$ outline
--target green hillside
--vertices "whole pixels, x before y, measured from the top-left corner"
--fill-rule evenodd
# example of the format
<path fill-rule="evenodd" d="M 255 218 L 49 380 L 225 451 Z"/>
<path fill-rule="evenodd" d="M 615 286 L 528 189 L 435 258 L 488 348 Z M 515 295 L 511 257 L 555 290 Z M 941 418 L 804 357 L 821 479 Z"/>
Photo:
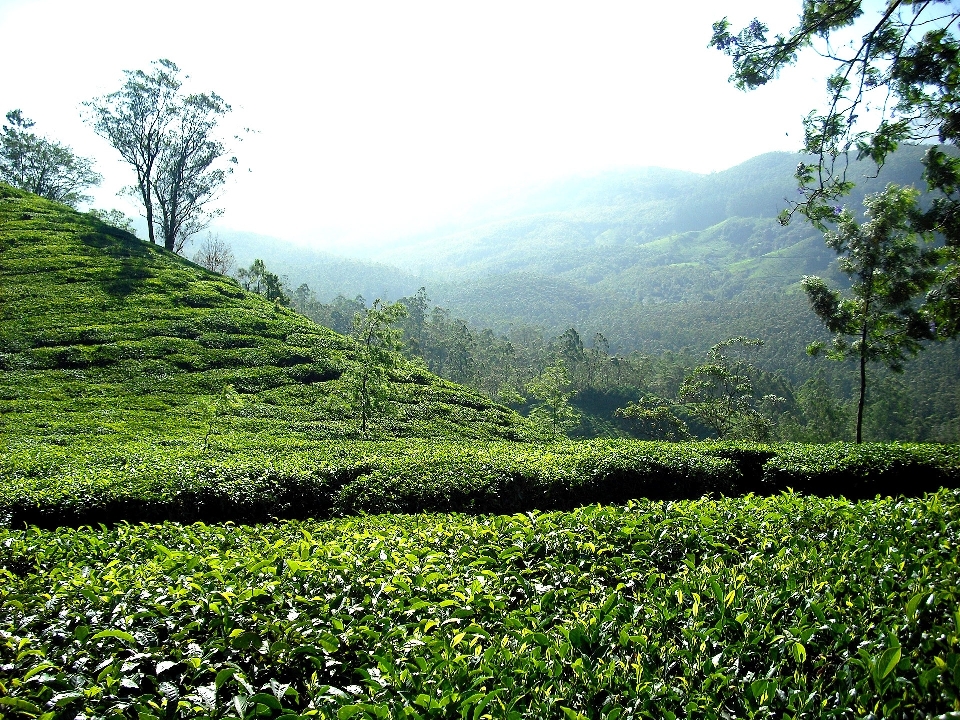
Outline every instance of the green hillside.
<path fill-rule="evenodd" d="M 0 323 L 0 393 L 4 440 L 14 444 L 32 442 L 68 444 L 85 437 L 99 442 L 154 442 L 163 445 L 260 443 L 273 434 L 308 441 L 356 436 L 358 423 L 349 405 L 343 376 L 357 361 L 352 341 L 243 289 L 234 281 L 207 271 L 84 214 L 0 184 L 0 288 L 3 314 Z M 372 435 L 422 437 L 519 438 L 527 431 L 523 419 L 475 393 L 442 380 L 409 363 L 391 377 L 391 412 L 379 416 Z"/>
<path fill-rule="evenodd" d="M 343 383 L 359 358 L 352 341 L 137 238 L 61 206 L 0 186 L 0 608 L 0 716 L 14 718 L 324 718 L 722 717 L 822 717 L 829 704 L 834 716 L 949 717 L 960 708 L 957 602 L 960 505 L 955 489 L 960 481 L 958 446 L 593 442 L 506 442 L 531 435 L 521 417 L 407 363 L 391 376 L 391 408 L 374 427 L 379 440 L 359 440 Z"/>

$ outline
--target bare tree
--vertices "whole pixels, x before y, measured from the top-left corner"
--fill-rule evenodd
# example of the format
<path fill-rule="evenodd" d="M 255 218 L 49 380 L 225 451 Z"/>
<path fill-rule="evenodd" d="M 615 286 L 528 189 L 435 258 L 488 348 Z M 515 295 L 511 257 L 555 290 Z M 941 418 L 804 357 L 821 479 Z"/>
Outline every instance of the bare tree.
<path fill-rule="evenodd" d="M 230 275 L 236 263 L 235 257 L 230 246 L 219 237 L 208 232 L 204 241 L 193 258 L 193 262 L 221 275 Z"/>

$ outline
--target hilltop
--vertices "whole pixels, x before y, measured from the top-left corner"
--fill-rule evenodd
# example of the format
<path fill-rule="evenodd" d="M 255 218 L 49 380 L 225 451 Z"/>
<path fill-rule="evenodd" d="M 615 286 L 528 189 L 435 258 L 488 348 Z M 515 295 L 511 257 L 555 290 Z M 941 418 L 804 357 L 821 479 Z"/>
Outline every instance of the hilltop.
<path fill-rule="evenodd" d="M 358 425 L 348 404 L 342 375 L 357 361 L 353 341 L 244 289 L 233 280 L 213 273 L 87 215 L 0 184 L 0 370 L 3 434 L 9 444 L 71 445 L 77 442 L 157 444 L 163 446 L 262 446 L 274 438 L 305 443 L 356 436 Z M 394 412 L 377 419 L 374 436 L 518 439 L 528 431 L 522 418 L 477 393 L 437 378 L 418 366 L 407 362 L 390 378 Z"/>

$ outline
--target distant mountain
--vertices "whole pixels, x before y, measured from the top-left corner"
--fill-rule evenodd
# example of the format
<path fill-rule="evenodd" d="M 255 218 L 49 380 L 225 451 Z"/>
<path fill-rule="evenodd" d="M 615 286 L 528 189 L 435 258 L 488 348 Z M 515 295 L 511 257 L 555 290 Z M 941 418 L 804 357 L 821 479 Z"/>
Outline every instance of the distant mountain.
<path fill-rule="evenodd" d="M 783 305 L 795 317 L 807 312 L 797 284 L 804 273 L 836 278 L 835 255 L 823 243 L 822 236 L 800 217 L 785 228 L 775 218 L 798 193 L 793 175 L 802 155 L 781 152 L 764 154 L 727 170 L 704 175 L 660 168 L 636 168 L 571 178 L 517 192 L 474 209 L 461 224 L 397 240 L 364 260 L 343 258 L 250 234 L 227 234 L 242 265 L 262 256 L 272 270 L 286 277 L 292 289 L 305 282 L 322 302 L 337 296 L 396 299 L 425 286 L 432 301 L 477 326 L 505 331 L 513 324 L 531 324 L 558 333 L 573 325 L 588 334 L 599 330 L 618 340 L 612 347 L 620 351 L 655 347 L 670 350 L 669 338 L 686 337 L 684 306 L 701 303 Z M 865 194 L 878 191 L 888 182 L 924 187 L 921 175 L 924 146 L 905 146 L 891 156 L 878 177 L 870 163 L 851 162 L 847 172 L 858 184 L 846 204 L 858 209 Z M 655 312 L 660 328 L 675 327 L 654 339 L 648 330 L 653 306 L 664 305 Z M 705 349 L 710 344 L 706 338 L 693 349 Z M 745 322 L 750 313 L 737 311 Z"/>
<path fill-rule="evenodd" d="M 802 274 L 835 275 L 834 254 L 823 244 L 822 236 L 800 217 L 785 228 L 775 218 L 797 192 L 793 175 L 801 155 L 770 152 L 725 171 L 704 175 L 659 169 L 643 168 L 563 181 L 513 203 L 512 215 L 442 235 L 426 236 L 392 246 L 376 259 L 422 273 L 428 270 L 448 280 L 428 285 L 431 298 L 476 324 L 502 330 L 512 323 L 533 323 L 558 332 L 569 326 L 596 326 L 598 318 L 633 319 L 637 326 L 644 307 L 662 303 L 768 300 L 795 293 Z M 864 194 L 880 190 L 888 182 L 923 186 L 921 175 L 924 147 L 906 146 L 893 155 L 877 178 L 869 163 L 851 163 L 847 176 L 857 179 L 857 188 L 847 201 L 851 207 L 860 207 Z M 624 337 L 628 350 L 644 345 L 643 336 Z"/>
<path fill-rule="evenodd" d="M 320 300 L 328 301 L 340 294 L 351 299 L 361 294 L 368 303 L 377 298 L 394 299 L 415 293 L 423 284 L 440 281 L 435 275 L 430 278 L 377 261 L 355 259 L 309 248 L 260 234 L 229 230 L 220 230 L 219 237 L 231 246 L 239 267 L 248 267 L 257 258 L 264 259 L 270 271 L 280 274 L 291 291 L 303 283 L 307 284 Z"/>

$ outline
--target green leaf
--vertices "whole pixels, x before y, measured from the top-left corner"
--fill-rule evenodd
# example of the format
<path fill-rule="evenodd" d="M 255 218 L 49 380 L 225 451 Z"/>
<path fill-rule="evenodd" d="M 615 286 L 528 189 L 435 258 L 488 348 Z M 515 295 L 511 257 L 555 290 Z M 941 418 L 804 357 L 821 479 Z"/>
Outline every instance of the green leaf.
<path fill-rule="evenodd" d="M 11 707 L 22 712 L 34 715 L 38 715 L 42 712 L 40 708 L 33 704 L 20 698 L 8 697 L 0 697 L 0 705 Z"/>
<path fill-rule="evenodd" d="M 238 672 L 238 668 L 225 668 L 217 673 L 215 680 L 215 688 L 218 690 L 230 679 Z"/>
<path fill-rule="evenodd" d="M 339 641 L 335 636 L 328 634 L 318 636 L 317 641 L 322 648 L 322 649 L 328 653 L 335 653 L 339 648 Z"/>
<path fill-rule="evenodd" d="M 347 720 L 364 711 L 364 707 L 361 705 L 349 705 L 340 707 L 337 714 L 338 720 Z"/>
<path fill-rule="evenodd" d="M 476 706 L 473 713 L 473 720 L 480 720 L 482 714 L 486 707 L 504 691 L 503 687 L 489 692 Z"/>
<path fill-rule="evenodd" d="M 900 661 L 901 657 L 901 647 L 893 647 L 885 650 L 877 660 L 876 669 L 878 679 L 882 680 L 888 676 L 895 668 Z"/>
<path fill-rule="evenodd" d="M 24 682 L 28 680 L 32 677 L 44 670 L 55 667 L 51 662 L 44 661 L 30 670 L 23 676 L 22 681 Z"/>
<path fill-rule="evenodd" d="M 94 640 L 108 637 L 120 639 L 131 644 L 135 644 L 136 640 L 132 634 L 119 630 L 110 629 L 101 631 L 93 635 L 91 639 Z"/>
<path fill-rule="evenodd" d="M 799 642 L 794 642 L 791 648 L 791 652 L 795 661 L 798 663 L 802 663 L 805 662 L 807 655 L 806 650 L 803 644 Z"/>
<path fill-rule="evenodd" d="M 913 596 L 908 602 L 906 606 L 906 614 L 908 619 L 912 621 L 916 619 L 919 605 L 923 599 L 923 594 L 919 593 Z"/>
<path fill-rule="evenodd" d="M 261 704 L 276 711 L 282 710 L 282 706 L 279 700 L 274 695 L 267 693 L 258 693 L 248 698 L 248 702 L 252 704 L 253 703 Z"/>

